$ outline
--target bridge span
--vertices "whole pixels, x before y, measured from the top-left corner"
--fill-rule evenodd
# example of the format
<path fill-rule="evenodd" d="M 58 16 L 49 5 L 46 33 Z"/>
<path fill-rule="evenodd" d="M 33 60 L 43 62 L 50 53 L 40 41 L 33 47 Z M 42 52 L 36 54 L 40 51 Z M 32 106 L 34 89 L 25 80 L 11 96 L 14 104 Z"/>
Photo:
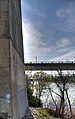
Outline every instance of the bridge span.
<path fill-rule="evenodd" d="M 31 63 L 25 63 L 25 70 L 33 70 L 31 71 L 40 70 L 75 70 L 75 62 L 67 62 L 55 63 L 57 62 L 53 63 L 55 62 L 48 63 L 44 63 L 42 62 L 38 63 L 34 63 L 30 62 Z"/>

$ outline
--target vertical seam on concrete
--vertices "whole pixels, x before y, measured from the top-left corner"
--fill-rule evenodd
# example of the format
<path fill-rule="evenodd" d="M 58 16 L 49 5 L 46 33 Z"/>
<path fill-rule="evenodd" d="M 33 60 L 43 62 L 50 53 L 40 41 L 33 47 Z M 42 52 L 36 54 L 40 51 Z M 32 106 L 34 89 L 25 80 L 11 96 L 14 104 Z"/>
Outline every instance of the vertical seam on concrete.
<path fill-rule="evenodd" d="M 10 25 L 8 25 L 9 27 L 9 63 L 10 75 L 10 91 L 12 96 L 12 87 L 11 82 L 12 84 L 11 79 L 11 59 L 10 52 L 11 54 L 10 47 Z M 11 110 L 12 114 L 11 112 L 12 119 L 13 119 L 13 114 L 12 103 L 11 104 Z M 10 0 L 8 0 L 8 6 L 9 4 L 8 9 L 8 15 L 9 13 L 10 8 L 9 10 L 10 4 Z M 11 97 L 12 99 L 12 97 L 11 95 L 10 101 L 12 101 Z M 9 18 L 8 17 L 8 19 L 9 19 Z M 9 23 L 8 22 L 8 24 L 9 24 Z"/>

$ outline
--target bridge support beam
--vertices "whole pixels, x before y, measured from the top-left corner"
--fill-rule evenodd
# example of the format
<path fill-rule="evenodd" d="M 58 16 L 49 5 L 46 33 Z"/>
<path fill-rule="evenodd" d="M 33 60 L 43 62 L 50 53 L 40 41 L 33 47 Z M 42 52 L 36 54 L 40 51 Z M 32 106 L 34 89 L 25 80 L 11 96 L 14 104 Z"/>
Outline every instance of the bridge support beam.
<path fill-rule="evenodd" d="M 23 47 L 21 23 L 22 22 L 21 19 L 21 0 L 0 0 L 0 116 L 4 115 L 10 117 L 10 119 L 22 119 L 23 115 L 24 116 L 28 106 L 27 96 L 26 87 L 25 77 L 24 70 L 24 66 Z"/>
<path fill-rule="evenodd" d="M 64 62 L 60 63 L 55 63 L 51 62 L 53 63 L 25 63 L 25 70 L 32 70 L 33 71 L 42 70 L 46 71 L 47 69 L 48 71 L 51 70 L 51 71 L 54 70 L 75 70 L 75 62 L 73 63 L 74 62 L 66 63 L 67 62 L 63 63 Z"/>

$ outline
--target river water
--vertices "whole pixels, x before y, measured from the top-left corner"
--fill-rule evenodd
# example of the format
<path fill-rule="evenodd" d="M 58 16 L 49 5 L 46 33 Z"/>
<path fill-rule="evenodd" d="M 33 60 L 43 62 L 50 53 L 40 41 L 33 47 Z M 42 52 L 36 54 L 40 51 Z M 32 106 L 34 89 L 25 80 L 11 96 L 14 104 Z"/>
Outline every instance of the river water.
<path fill-rule="evenodd" d="M 45 107 L 50 107 L 55 108 L 55 106 L 53 102 L 49 91 L 47 87 L 45 91 L 44 89 L 42 93 L 41 100 L 44 108 Z M 68 93 L 68 94 L 72 108 L 75 108 L 75 83 L 67 83 L 66 86 Z M 55 83 L 52 83 L 48 86 L 52 89 L 51 90 L 55 91 L 53 92 L 52 93 L 53 97 L 55 101 L 59 104 L 60 100 L 60 97 L 56 95 L 59 94 L 60 96 L 60 92 Z M 67 102 L 66 92 L 65 94 L 65 106 L 68 106 L 68 100 Z M 58 94 L 53 93 L 56 92 Z M 61 84 L 60 86 L 62 86 Z"/>

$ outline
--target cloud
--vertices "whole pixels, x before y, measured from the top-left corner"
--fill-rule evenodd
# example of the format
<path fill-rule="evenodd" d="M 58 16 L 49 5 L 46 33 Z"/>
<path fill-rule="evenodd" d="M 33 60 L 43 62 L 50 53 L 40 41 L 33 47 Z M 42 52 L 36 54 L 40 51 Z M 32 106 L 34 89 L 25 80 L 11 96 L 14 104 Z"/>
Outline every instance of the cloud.
<path fill-rule="evenodd" d="M 43 36 L 42 33 L 41 33 L 35 28 L 33 24 L 27 21 L 28 22 L 24 22 L 22 23 L 23 31 L 23 36 L 24 50 L 24 55 L 26 60 L 28 57 L 40 56 L 44 56 L 48 54 L 47 53 L 51 51 L 51 48 L 46 45 L 47 44 L 43 42 L 42 39 Z"/>
<path fill-rule="evenodd" d="M 41 3 L 40 5 L 41 1 L 39 4 L 39 1 L 33 0 L 33 2 L 29 1 L 26 1 L 24 5 L 23 6 L 23 1 L 22 4 L 23 8 L 25 8 L 25 9 L 28 13 L 36 15 L 42 17 L 46 18 L 47 16 L 46 12 L 43 8 L 42 10 L 43 7 L 41 7 L 42 5 Z"/>
<path fill-rule="evenodd" d="M 70 60 L 75 54 L 74 52 L 75 50 L 72 50 L 72 46 L 70 46 L 72 42 L 71 42 L 69 38 L 63 37 L 65 38 L 60 38 L 60 39 L 56 41 L 56 45 L 47 44 L 47 42 L 44 42 L 42 39 L 43 35 L 41 31 L 40 33 L 34 26 L 31 22 L 25 21 L 24 21 L 22 25 L 23 27 L 23 34 L 24 50 L 24 55 L 26 60 L 32 59 L 36 56 L 39 57 L 43 56 L 41 57 L 48 57 L 48 54 L 52 55 L 50 54 L 53 53 L 53 57 L 55 57 L 50 59 L 54 61 L 56 60 L 60 61 L 61 59 L 63 62 L 64 58 L 65 60 L 69 58 Z"/>
<path fill-rule="evenodd" d="M 62 26 L 63 24 L 62 28 L 64 25 L 64 30 L 70 32 L 75 32 L 75 1 L 71 1 L 73 2 L 69 2 L 66 6 L 63 6 L 65 7 L 60 9 L 56 12 L 56 16 L 59 17 L 60 21 L 64 22 L 63 23 Z"/>
<path fill-rule="evenodd" d="M 67 38 L 60 38 L 62 39 L 57 41 L 57 46 L 58 48 L 62 48 L 66 46 L 67 47 L 70 43 L 69 39 Z"/>
<path fill-rule="evenodd" d="M 72 51 L 69 51 L 62 55 L 57 57 L 51 58 L 50 61 L 67 61 L 67 59 L 71 61 L 74 61 L 75 57 L 75 50 L 70 50 Z"/>
<path fill-rule="evenodd" d="M 49 60 L 49 57 L 55 57 L 50 59 L 54 60 L 58 60 L 71 59 L 75 54 L 73 48 L 74 48 L 74 44 L 75 40 L 74 41 L 75 33 L 75 12 L 74 14 L 75 8 L 75 2 L 68 2 L 67 5 L 62 8 L 61 8 L 57 11 L 57 13 L 55 9 L 54 10 L 49 19 L 50 11 L 48 11 L 49 13 L 48 16 L 44 10 L 44 6 L 46 7 L 44 4 L 41 8 L 40 5 L 41 7 L 40 3 L 38 8 L 38 1 L 36 0 L 32 0 L 35 1 L 31 3 L 31 0 L 26 0 L 26 4 L 23 5 L 23 24 L 22 22 L 23 29 L 23 33 L 24 51 L 24 56 L 26 60 L 27 60 L 31 59 L 32 61 L 35 56 L 44 58 L 48 60 Z M 52 14 L 56 12 L 56 15 L 57 16 L 54 16 L 55 14 Z M 26 17 L 24 16 L 27 15 Z M 53 19 L 54 18 L 56 19 Z"/>
<path fill-rule="evenodd" d="M 61 53 L 59 52 L 64 53 L 65 52 L 73 46 L 70 46 L 72 42 L 69 42 L 71 41 L 67 38 L 61 38 L 58 40 L 56 40 L 55 45 L 52 45 L 52 52 L 56 52 Z M 57 55 L 58 55 L 58 54 L 57 53 Z"/>
<path fill-rule="evenodd" d="M 67 59 L 70 60 L 74 60 L 75 58 L 75 48 L 73 46 L 73 41 L 69 41 L 71 40 L 68 38 L 63 38 L 59 39 L 56 43 L 56 46 L 54 47 L 52 53 L 55 54 L 51 56 L 54 57 L 49 59 L 52 61 L 63 61 Z"/>

